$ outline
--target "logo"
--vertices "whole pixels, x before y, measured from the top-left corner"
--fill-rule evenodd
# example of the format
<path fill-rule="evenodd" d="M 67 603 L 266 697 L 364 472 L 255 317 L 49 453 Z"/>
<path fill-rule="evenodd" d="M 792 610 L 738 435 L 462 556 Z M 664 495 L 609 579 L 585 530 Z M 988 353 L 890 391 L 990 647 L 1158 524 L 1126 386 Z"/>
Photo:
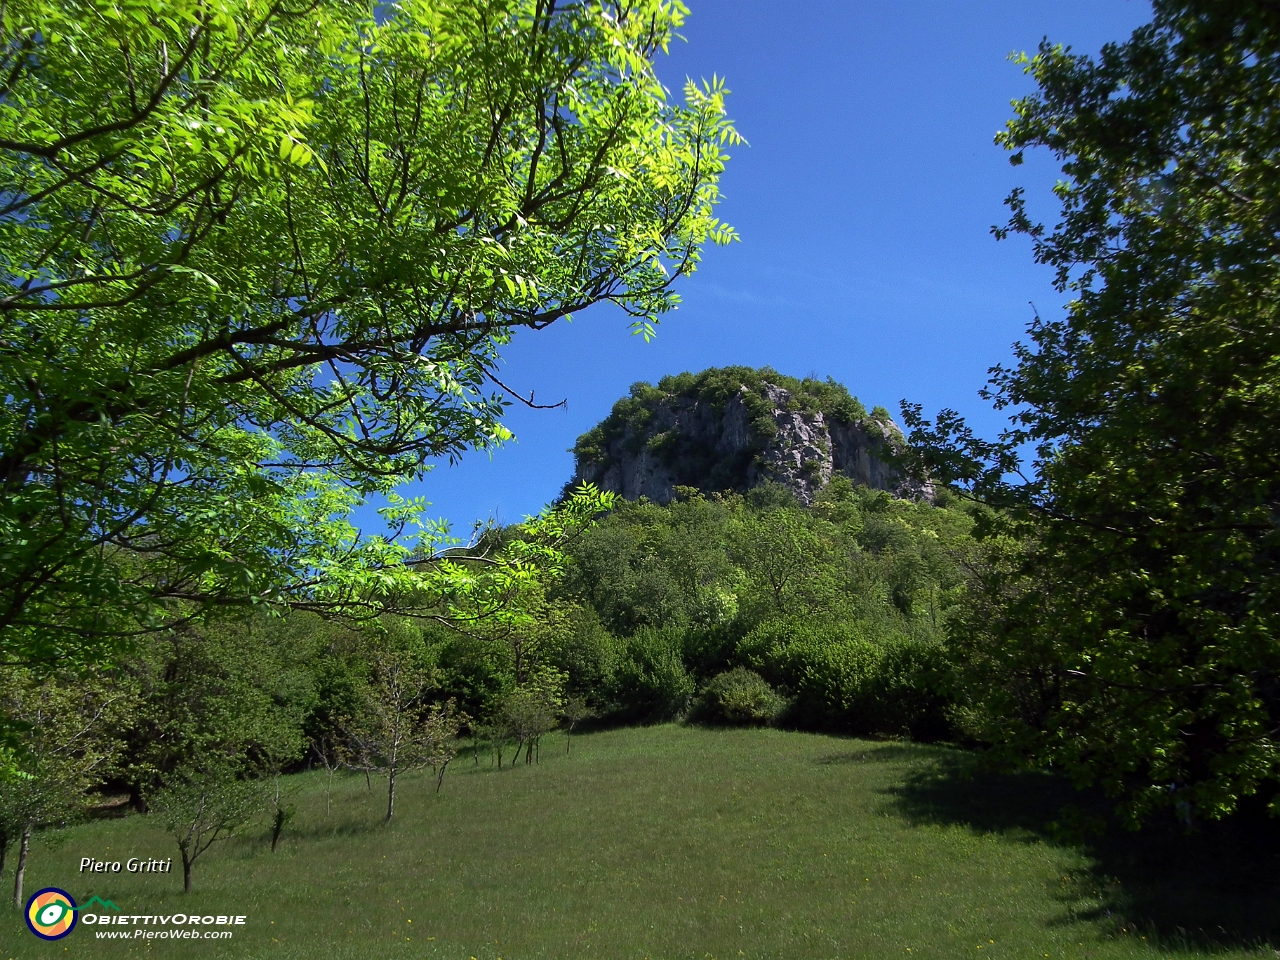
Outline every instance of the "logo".
<path fill-rule="evenodd" d="M 26 910 L 26 922 L 32 933 L 41 939 L 51 941 L 60 939 L 66 936 L 74 929 L 77 919 L 77 906 L 73 898 L 63 890 L 56 888 L 45 888 L 38 891 L 29 899 Z"/>

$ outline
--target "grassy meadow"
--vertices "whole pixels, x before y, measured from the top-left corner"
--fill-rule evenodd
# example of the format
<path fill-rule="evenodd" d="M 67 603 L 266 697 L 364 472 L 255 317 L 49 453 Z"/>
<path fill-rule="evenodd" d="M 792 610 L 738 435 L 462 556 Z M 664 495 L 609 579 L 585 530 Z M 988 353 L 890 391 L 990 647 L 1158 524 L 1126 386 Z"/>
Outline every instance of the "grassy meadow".
<path fill-rule="evenodd" d="M 438 958 L 488 960 L 632 958 L 1075 958 L 1280 956 L 1280 837 L 1273 827 L 1217 827 L 1188 835 L 1172 827 L 1137 836 L 1117 832 L 1081 845 L 1055 841 L 1046 826 L 1072 794 L 1050 776 L 999 776 L 968 770 L 965 754 L 946 748 L 765 730 L 711 730 L 670 725 L 605 731 L 576 737 L 569 757 L 562 734 L 545 738 L 540 765 L 495 770 L 490 757 L 459 757 L 437 796 L 429 772 L 404 778 L 393 824 L 384 827 L 385 782 L 348 774 L 335 778 L 331 814 L 326 816 L 323 771 L 287 778 L 297 816 L 273 855 L 265 822 L 209 852 L 196 866 L 194 893 L 182 895 L 180 874 L 79 876 L 79 859 L 175 856 L 175 845 L 144 816 L 96 821 L 43 837 L 34 847 L 26 890 L 59 885 L 81 901 L 98 894 L 129 912 L 247 914 L 231 941 L 104 941 L 83 922 L 66 940 L 45 944 L 31 936 L 11 906 L 0 918 L 0 960 L 64 957 Z M 12 856 L 3 883 L 12 884 Z"/>

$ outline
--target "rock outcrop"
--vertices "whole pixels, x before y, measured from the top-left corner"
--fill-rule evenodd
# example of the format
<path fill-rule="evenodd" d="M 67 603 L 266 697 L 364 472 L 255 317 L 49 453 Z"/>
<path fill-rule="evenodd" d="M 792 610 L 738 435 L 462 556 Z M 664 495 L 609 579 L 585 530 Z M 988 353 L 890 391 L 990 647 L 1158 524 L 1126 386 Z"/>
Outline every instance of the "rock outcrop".
<path fill-rule="evenodd" d="M 907 479 L 885 459 L 888 453 L 904 446 L 902 432 L 881 408 L 868 414 L 846 389 L 832 381 L 796 380 L 767 369 L 723 368 L 662 379 L 657 387 L 638 383 L 599 426 L 580 437 L 575 449 L 576 469 L 574 483 L 586 481 L 633 500 L 643 497 L 663 504 L 672 500 L 677 486 L 695 487 L 706 492 L 750 489 L 772 480 L 788 488 L 801 503 L 811 504 L 817 492 L 839 473 L 860 484 L 904 498 L 932 499 L 931 487 Z"/>

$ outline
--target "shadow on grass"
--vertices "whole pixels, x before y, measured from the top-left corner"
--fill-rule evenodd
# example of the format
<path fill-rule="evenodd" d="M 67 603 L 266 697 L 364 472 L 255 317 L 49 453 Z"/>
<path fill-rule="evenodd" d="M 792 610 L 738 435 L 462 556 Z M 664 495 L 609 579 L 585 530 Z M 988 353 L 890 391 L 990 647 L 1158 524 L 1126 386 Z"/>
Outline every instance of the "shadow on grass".
<path fill-rule="evenodd" d="M 964 826 L 978 832 L 1067 844 L 1054 824 L 1068 821 L 1066 808 L 1074 808 L 1085 817 L 1096 817 L 1103 829 L 1091 838 L 1071 843 L 1093 861 L 1087 876 L 1075 877 L 1074 891 L 1063 890 L 1064 900 L 1092 905 L 1073 914 L 1084 921 L 1109 916 L 1120 924 L 1138 928 L 1163 944 L 1202 949 L 1280 947 L 1280 820 L 1266 817 L 1260 805 L 1246 808 L 1228 821 L 1202 824 L 1189 831 L 1175 822 L 1171 812 L 1159 813 L 1142 832 L 1129 832 L 1109 816 L 1109 803 L 1096 793 L 1075 791 L 1063 778 L 1044 773 L 999 773 L 985 770 L 972 755 L 936 755 L 889 791 L 895 810 L 911 823 Z"/>
<path fill-rule="evenodd" d="M 826 766 L 852 764 L 908 762 L 918 762 L 925 758 L 934 758 L 939 753 L 928 747 L 915 744 L 887 744 L 831 754 L 816 759 L 816 763 Z"/>
<path fill-rule="evenodd" d="M 385 829 L 384 820 L 375 814 L 363 819 L 349 819 L 326 821 L 318 821 L 298 826 L 290 824 L 282 836 L 301 840 L 361 837 Z M 270 830 L 264 834 L 268 846 L 270 841 Z"/>

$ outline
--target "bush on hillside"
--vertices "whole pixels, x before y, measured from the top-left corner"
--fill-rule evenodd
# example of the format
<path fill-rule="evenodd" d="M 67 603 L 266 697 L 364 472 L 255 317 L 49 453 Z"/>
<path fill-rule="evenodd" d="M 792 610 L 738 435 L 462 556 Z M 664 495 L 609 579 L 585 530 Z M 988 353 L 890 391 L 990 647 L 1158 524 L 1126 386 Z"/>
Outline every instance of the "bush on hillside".
<path fill-rule="evenodd" d="M 758 673 L 743 667 L 736 667 L 714 677 L 703 687 L 693 708 L 692 718 L 702 722 L 736 725 L 755 725 L 773 723 L 787 707 L 787 700 L 778 694 Z"/>
<path fill-rule="evenodd" d="M 624 639 L 613 636 L 601 623 L 595 611 L 589 606 L 574 607 L 570 616 L 568 628 L 554 633 L 549 637 L 542 652 L 549 664 L 567 676 L 565 691 L 569 696 L 579 696 L 599 708 L 604 691 L 610 688 L 613 673 L 626 643 Z"/>
<path fill-rule="evenodd" d="M 745 637 L 738 651 L 741 659 L 759 671 L 767 681 L 794 694 L 786 720 L 796 726 L 868 734 L 907 735 L 934 740 L 944 735 L 943 701 L 936 691 L 943 662 L 940 646 L 892 632 L 881 635 L 860 623 L 808 623 L 775 620 L 758 627 Z"/>
<path fill-rule="evenodd" d="M 696 626 L 682 630 L 681 647 L 683 661 L 699 685 L 734 665 L 738 646 L 741 636 L 741 629 L 735 624 L 718 624 L 711 626 Z"/>
<path fill-rule="evenodd" d="M 615 718 L 626 721 L 657 722 L 681 716 L 689 709 L 695 685 L 683 662 L 680 631 L 643 627 L 625 641 L 625 645 L 620 652 L 609 685 L 609 698 Z"/>

